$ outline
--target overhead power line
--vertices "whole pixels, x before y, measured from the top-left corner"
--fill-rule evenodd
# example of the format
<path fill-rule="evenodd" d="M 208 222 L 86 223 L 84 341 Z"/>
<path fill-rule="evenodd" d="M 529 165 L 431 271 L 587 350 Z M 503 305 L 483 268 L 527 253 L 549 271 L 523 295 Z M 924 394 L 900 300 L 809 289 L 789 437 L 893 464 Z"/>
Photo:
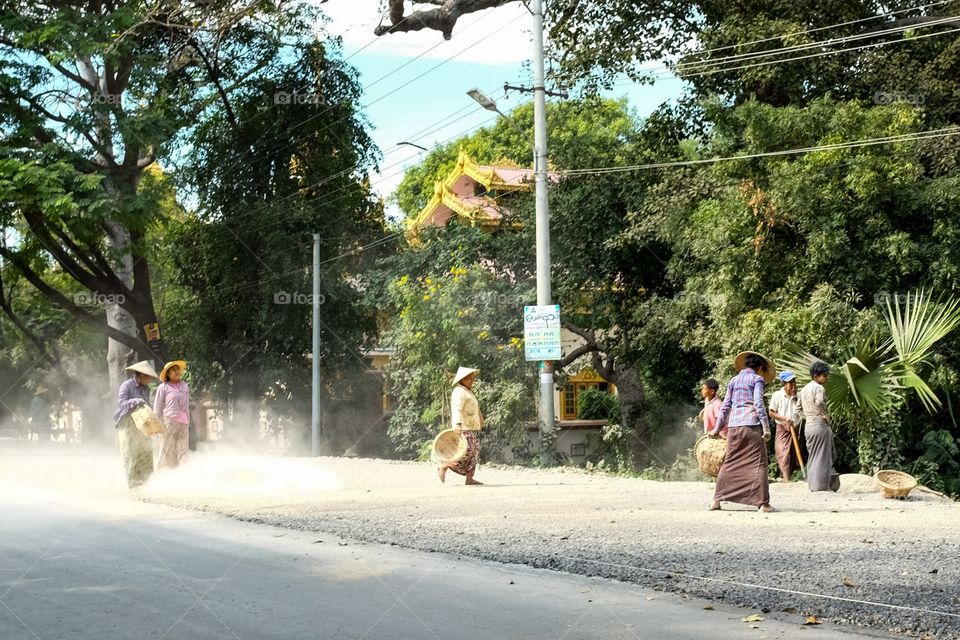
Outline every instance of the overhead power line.
<path fill-rule="evenodd" d="M 560 170 L 561 175 L 574 177 L 584 175 L 595 175 L 677 167 L 685 167 L 710 164 L 714 163 L 810 153 L 815 152 L 855 148 L 902 142 L 907 142 L 960 135 L 960 127 L 954 126 L 931 130 L 898 135 L 864 139 L 838 143 L 742 155 L 681 161 L 675 161 L 634 165 Z"/>
<path fill-rule="evenodd" d="M 688 63 L 679 63 L 674 67 L 684 72 L 688 69 L 705 69 L 730 63 L 737 63 L 749 60 L 796 52 L 823 47 L 832 46 L 899 33 L 920 28 L 926 28 L 951 23 L 956 23 L 960 20 L 960 16 L 945 16 L 920 25 L 903 25 L 887 29 L 818 41 L 809 42 L 771 50 L 764 50 L 728 56 L 712 60 L 706 60 Z"/>
<path fill-rule="evenodd" d="M 798 31 L 786 33 L 755 40 L 712 48 L 696 52 L 690 55 L 702 55 L 741 47 L 750 46 L 797 36 L 853 25 L 902 14 L 926 9 L 951 3 L 956 0 L 939 0 L 939 1 L 920 5 L 876 15 L 844 22 Z"/>

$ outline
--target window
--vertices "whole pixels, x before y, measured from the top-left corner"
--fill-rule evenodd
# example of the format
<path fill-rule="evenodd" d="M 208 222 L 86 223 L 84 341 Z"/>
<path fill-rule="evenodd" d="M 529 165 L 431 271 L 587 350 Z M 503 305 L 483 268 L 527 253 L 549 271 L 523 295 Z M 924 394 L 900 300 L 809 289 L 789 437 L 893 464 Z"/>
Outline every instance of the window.
<path fill-rule="evenodd" d="M 595 389 L 606 392 L 610 392 L 609 384 L 605 382 L 568 382 L 564 387 L 562 391 L 561 416 L 561 420 L 573 420 L 578 419 L 577 412 L 577 406 L 580 393 L 588 389 Z"/>

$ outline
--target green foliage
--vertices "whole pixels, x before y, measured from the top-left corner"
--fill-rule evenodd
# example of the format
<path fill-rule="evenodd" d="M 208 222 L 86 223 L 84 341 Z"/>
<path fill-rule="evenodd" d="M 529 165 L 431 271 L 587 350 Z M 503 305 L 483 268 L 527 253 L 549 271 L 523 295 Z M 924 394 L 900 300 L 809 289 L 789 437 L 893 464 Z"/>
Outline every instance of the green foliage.
<path fill-rule="evenodd" d="M 960 439 L 956 438 L 951 432 L 945 429 L 941 429 L 928 432 L 920 443 L 924 453 L 914 464 L 912 474 L 916 476 L 920 482 L 935 490 L 947 493 L 955 498 L 960 499 Z"/>
<path fill-rule="evenodd" d="M 902 450 L 906 441 L 899 415 L 912 395 L 931 413 L 940 407 L 941 402 L 922 375 L 934 350 L 944 338 L 960 325 L 960 300 L 950 299 L 944 303 L 935 303 L 929 294 L 921 291 L 915 294 L 906 294 L 903 303 L 886 301 L 885 318 L 887 326 L 886 336 L 873 335 L 852 349 L 843 363 L 833 368 L 833 373 L 826 386 L 831 413 L 855 432 L 859 440 L 861 471 L 902 465 Z M 809 366 L 818 359 L 810 353 L 800 353 L 782 359 L 781 364 L 797 371 L 799 385 L 809 381 Z"/>
<path fill-rule="evenodd" d="M 403 275 L 395 279 L 388 291 L 391 306 L 400 311 L 387 335 L 387 343 L 396 350 L 388 372 L 391 390 L 399 403 L 389 425 L 389 434 L 399 455 L 418 456 L 424 444 L 449 424 L 450 375 L 460 366 L 470 366 L 482 370 L 475 388 L 485 420 L 485 446 L 487 454 L 496 458 L 499 447 L 521 447 L 525 439 L 527 427 L 536 417 L 536 373 L 534 367 L 523 360 L 521 301 L 533 298 L 533 291 L 519 289 L 506 277 L 479 265 L 433 270 L 418 276 Z"/>
<path fill-rule="evenodd" d="M 616 423 L 620 421 L 620 414 L 619 403 L 615 395 L 596 389 L 588 389 L 578 394 L 577 403 L 577 415 L 579 419 L 590 420 L 597 420 L 601 419 Z"/>
<path fill-rule="evenodd" d="M 321 365 L 324 388 L 325 436 L 339 442 L 338 433 L 350 427 L 337 418 L 339 403 L 357 404 L 372 382 L 364 378 L 363 350 L 375 330 L 374 312 L 363 305 L 354 274 L 376 257 L 355 250 L 385 236 L 382 208 L 353 176 L 369 167 L 375 150 L 355 109 L 360 89 L 354 72 L 323 47 L 315 44 L 276 60 L 247 82 L 249 90 L 234 100 L 231 114 L 212 108 L 192 130 L 192 152 L 187 167 L 178 174 L 183 186 L 196 194 L 197 210 L 167 225 L 164 250 L 179 257 L 172 277 L 174 294 L 165 307 L 176 352 L 193 363 L 198 392 L 209 392 L 229 406 L 247 405 L 246 411 L 233 410 L 237 423 L 253 424 L 262 407 L 274 426 L 283 424 L 296 443 L 304 442 L 309 423 L 312 302 L 312 234 L 320 234 L 321 288 Z M 272 96 L 295 89 L 324 96 L 322 106 L 279 103 Z M 364 433 L 371 415 L 342 419 L 365 422 L 359 432 Z"/>

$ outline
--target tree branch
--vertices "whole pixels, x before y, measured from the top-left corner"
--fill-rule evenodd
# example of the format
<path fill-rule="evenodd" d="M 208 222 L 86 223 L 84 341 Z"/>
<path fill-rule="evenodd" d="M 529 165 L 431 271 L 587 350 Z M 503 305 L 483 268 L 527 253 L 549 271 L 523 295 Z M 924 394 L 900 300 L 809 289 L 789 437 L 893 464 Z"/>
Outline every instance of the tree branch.
<path fill-rule="evenodd" d="M 60 365 L 59 356 L 54 356 L 47 348 L 43 339 L 32 331 L 14 312 L 11 301 L 7 298 L 2 277 L 2 272 L 0 272 L 0 308 L 8 318 L 25 337 L 37 347 L 43 359 L 56 368 L 60 369 Z"/>
<path fill-rule="evenodd" d="M 228 96 L 222 84 L 219 72 L 215 67 L 202 47 L 192 36 L 189 41 L 192 47 L 197 53 L 207 71 L 208 77 L 214 85 L 224 107 L 231 128 L 236 134 L 241 130 Z"/>
<path fill-rule="evenodd" d="M 66 271 L 80 284 L 92 292 L 111 292 L 126 295 L 127 292 L 125 288 L 118 290 L 114 285 L 119 280 L 112 280 L 104 274 L 92 272 L 86 269 L 66 250 L 53 238 L 43 216 L 35 211 L 29 212 L 25 211 L 23 215 L 30 229 L 41 243 L 46 251 L 50 253 L 61 266 Z"/>
<path fill-rule="evenodd" d="M 34 271 L 27 265 L 22 256 L 0 245 L 0 255 L 14 264 L 19 272 L 41 293 L 58 306 L 80 320 L 86 323 L 105 336 L 143 353 L 151 353 L 151 348 L 136 336 L 132 336 L 110 326 L 106 322 L 89 313 L 71 301 L 58 291 L 48 284 Z"/>
<path fill-rule="evenodd" d="M 389 0 L 389 7 L 390 25 L 381 25 L 375 28 L 374 33 L 378 36 L 391 33 L 418 31 L 426 29 L 440 31 L 445 39 L 449 40 L 457 21 L 464 15 L 498 7 L 509 2 L 515 2 L 520 0 L 413 0 L 419 4 L 429 4 L 439 8 L 426 10 L 417 10 L 404 17 L 404 0 Z"/>

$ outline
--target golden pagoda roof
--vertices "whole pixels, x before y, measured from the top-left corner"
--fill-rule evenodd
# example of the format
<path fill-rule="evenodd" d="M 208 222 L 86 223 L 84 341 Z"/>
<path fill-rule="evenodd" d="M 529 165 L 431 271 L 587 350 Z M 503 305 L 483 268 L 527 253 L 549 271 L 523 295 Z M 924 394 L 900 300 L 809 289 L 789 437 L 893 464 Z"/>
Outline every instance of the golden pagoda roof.
<path fill-rule="evenodd" d="M 445 226 L 455 214 L 481 226 L 495 226 L 500 224 L 504 217 L 504 209 L 488 194 L 531 190 L 534 183 L 534 171 L 503 159 L 495 165 L 481 165 L 473 160 L 465 151 L 461 150 L 455 166 L 445 179 L 435 183 L 434 193 L 430 200 L 417 216 L 407 222 L 412 231 L 424 226 Z M 484 195 L 465 195 L 456 193 L 453 188 L 465 177 L 484 187 Z"/>

